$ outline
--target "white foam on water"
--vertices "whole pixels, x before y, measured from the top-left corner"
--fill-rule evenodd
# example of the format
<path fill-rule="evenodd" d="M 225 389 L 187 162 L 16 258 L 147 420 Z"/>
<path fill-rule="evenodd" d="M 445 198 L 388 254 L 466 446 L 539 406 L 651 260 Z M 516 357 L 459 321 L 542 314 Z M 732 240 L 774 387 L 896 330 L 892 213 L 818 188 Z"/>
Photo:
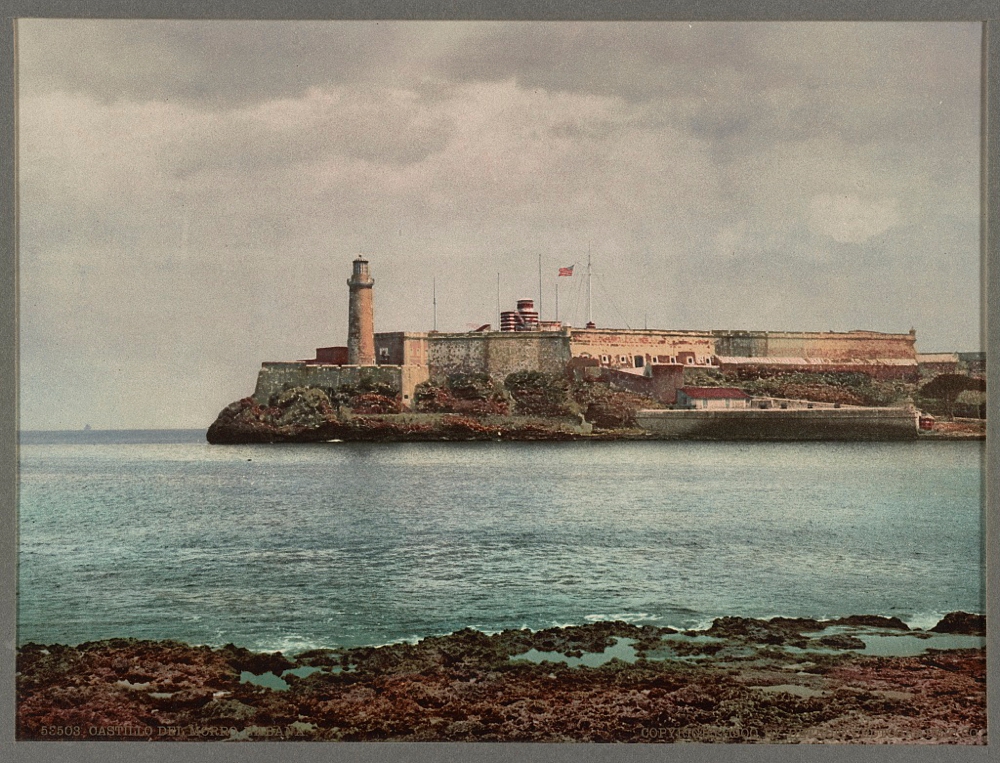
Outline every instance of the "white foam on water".
<path fill-rule="evenodd" d="M 673 626 L 680 630 L 685 630 L 704 631 L 710 629 L 714 624 L 717 617 L 711 617 L 711 618 L 699 620 L 689 627 Z"/>
<path fill-rule="evenodd" d="M 251 651 L 266 653 L 280 652 L 284 655 L 296 654 L 317 649 L 328 648 L 328 645 L 322 644 L 315 641 L 306 639 L 300 636 L 289 636 L 284 638 L 273 641 L 265 642 L 261 644 L 250 647 Z"/>
<path fill-rule="evenodd" d="M 585 621 L 592 622 L 607 622 L 622 621 L 631 623 L 645 621 L 659 621 L 662 617 L 643 612 L 627 612 L 625 613 L 603 614 L 591 614 L 583 616 Z"/>
<path fill-rule="evenodd" d="M 934 612 L 928 613 L 920 613 L 907 617 L 900 618 L 912 629 L 929 630 L 939 623 L 947 613 Z"/>

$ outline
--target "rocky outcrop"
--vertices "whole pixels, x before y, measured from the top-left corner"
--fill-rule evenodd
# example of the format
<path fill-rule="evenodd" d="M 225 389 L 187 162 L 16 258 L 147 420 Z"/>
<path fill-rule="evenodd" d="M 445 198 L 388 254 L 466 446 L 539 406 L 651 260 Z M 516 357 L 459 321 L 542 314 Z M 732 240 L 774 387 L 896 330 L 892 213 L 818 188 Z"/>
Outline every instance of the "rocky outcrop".
<path fill-rule="evenodd" d="M 864 626 L 897 630 L 906 631 L 910 630 L 908 625 L 898 618 L 894 617 L 885 617 L 874 615 L 850 615 L 852 616 L 843 617 L 828 621 L 827 624 L 832 625 Z"/>
<path fill-rule="evenodd" d="M 371 413 L 363 406 L 350 410 L 334 405 L 325 391 L 315 388 L 291 388 L 273 396 L 267 405 L 261 405 L 252 398 L 245 398 L 226 407 L 207 431 L 207 440 L 213 444 L 234 444 L 341 441 L 384 441 L 515 440 L 570 440 L 584 437 L 581 426 L 567 420 L 506 416 L 479 417 L 459 414 L 387 414 Z M 364 403 L 370 402 L 371 395 L 357 397 Z"/>
<path fill-rule="evenodd" d="M 289 659 L 280 653 L 257 654 L 230 644 L 218 649 L 177 643 L 118 639 L 71 646 L 26 644 L 19 649 L 17 668 L 17 735 L 20 740 L 275 740 L 403 741 L 780 742 L 921 742 L 985 744 L 985 650 L 934 651 L 917 657 L 871 657 L 846 650 L 856 646 L 840 633 L 821 638 L 827 648 L 807 653 L 775 647 L 774 638 L 793 639 L 825 627 L 822 620 L 719 618 L 710 630 L 714 638 L 682 636 L 669 628 L 611 622 L 536 631 L 512 630 L 489 634 L 469 629 L 412 644 L 313 650 Z M 621 638 L 630 639 L 637 661 L 611 660 L 597 668 L 571 667 L 552 655 L 602 652 Z M 241 681 L 241 672 L 281 674 L 281 690 Z M 550 659 L 537 664 L 522 658 L 532 648 Z M 700 651 L 677 648 L 685 642 L 708 647 Z M 309 675 L 287 672 L 308 665 Z"/>
<path fill-rule="evenodd" d="M 953 612 L 946 615 L 929 631 L 937 633 L 960 634 L 982 636 L 986 636 L 986 630 L 985 616 L 980 614 L 972 614 L 964 612 Z"/>
<path fill-rule="evenodd" d="M 818 640 L 821 645 L 834 649 L 855 650 L 866 649 L 866 643 L 858 637 L 847 634 L 832 634 L 832 635 L 821 637 Z"/>
<path fill-rule="evenodd" d="M 245 398 L 227 406 L 208 429 L 207 440 L 214 444 L 237 443 L 258 443 L 300 441 L 318 441 L 335 438 L 345 427 L 325 392 L 314 388 L 293 388 L 274 396 L 270 405 L 262 406 L 252 398 Z"/>

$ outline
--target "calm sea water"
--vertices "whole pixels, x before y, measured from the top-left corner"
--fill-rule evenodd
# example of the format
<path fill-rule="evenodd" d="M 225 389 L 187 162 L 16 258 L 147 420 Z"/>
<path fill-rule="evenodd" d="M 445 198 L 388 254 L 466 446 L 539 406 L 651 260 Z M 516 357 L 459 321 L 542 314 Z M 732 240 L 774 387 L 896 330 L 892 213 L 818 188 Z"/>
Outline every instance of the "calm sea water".
<path fill-rule="evenodd" d="M 72 643 L 124 636 L 294 651 L 319 646 L 375 644 L 450 632 L 468 626 L 488 631 L 620 619 L 681 627 L 701 626 L 719 615 L 827 617 L 867 613 L 897 616 L 925 628 L 948 610 L 984 611 L 982 443 L 477 443 L 208 446 L 201 432 L 178 433 L 22 435 L 20 490 L 19 641 Z"/>

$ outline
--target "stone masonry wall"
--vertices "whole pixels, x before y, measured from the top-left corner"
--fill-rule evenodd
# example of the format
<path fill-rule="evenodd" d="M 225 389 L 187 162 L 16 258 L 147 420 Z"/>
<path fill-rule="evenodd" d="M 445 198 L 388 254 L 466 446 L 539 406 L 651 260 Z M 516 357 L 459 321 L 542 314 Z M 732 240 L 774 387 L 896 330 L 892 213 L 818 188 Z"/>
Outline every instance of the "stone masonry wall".
<path fill-rule="evenodd" d="M 892 359 L 915 360 L 915 334 L 888 334 L 864 331 L 844 332 L 743 332 L 723 331 L 701 332 L 680 332 L 653 330 L 599 330 L 573 329 L 571 344 L 573 356 L 609 357 L 611 365 L 635 365 L 634 356 L 676 356 L 691 352 L 699 365 L 714 356 L 741 357 L 820 358 L 833 361 Z M 620 361 L 623 355 L 628 361 Z"/>
<path fill-rule="evenodd" d="M 572 355 L 576 358 L 585 354 L 597 358 L 607 354 L 612 365 L 635 365 L 634 356 L 639 355 L 654 362 L 656 357 L 676 357 L 683 352 L 692 353 L 700 364 L 708 362 L 715 353 L 714 338 L 707 332 L 674 332 L 650 330 L 598 330 L 578 329 L 572 331 L 571 338 Z M 619 359 L 623 354 L 628 359 L 624 363 Z"/>
<path fill-rule="evenodd" d="M 514 372 L 535 370 L 550 374 L 564 374 L 571 358 L 568 337 L 559 332 L 532 332 L 527 337 L 523 334 L 495 332 L 486 336 L 486 350 L 487 372 L 495 378 L 503 378 Z"/>
<path fill-rule="evenodd" d="M 429 371 L 432 378 L 457 373 L 486 373 L 499 380 L 516 371 L 535 370 L 555 374 L 565 373 L 570 357 L 568 336 L 558 332 L 524 332 L 512 333 L 491 332 L 476 334 L 431 334 L 427 336 L 427 352 Z"/>
<path fill-rule="evenodd" d="M 363 380 L 387 384 L 398 393 L 412 395 L 412 386 L 407 392 L 405 384 L 420 375 L 420 371 L 405 371 L 399 366 L 340 366 L 307 364 L 303 362 L 264 362 L 259 373 L 253 399 L 260 404 L 266 404 L 272 394 L 291 387 L 308 387 L 335 388 L 345 385 L 357 385 Z"/>
<path fill-rule="evenodd" d="M 432 334 L 428 336 L 427 354 L 430 377 L 443 376 L 454 373 L 487 373 L 485 335 L 466 335 Z"/>
<path fill-rule="evenodd" d="M 915 334 L 886 334 L 859 331 L 846 333 L 768 332 L 767 337 L 767 357 L 796 357 L 819 358 L 837 361 L 861 359 L 916 359 Z"/>

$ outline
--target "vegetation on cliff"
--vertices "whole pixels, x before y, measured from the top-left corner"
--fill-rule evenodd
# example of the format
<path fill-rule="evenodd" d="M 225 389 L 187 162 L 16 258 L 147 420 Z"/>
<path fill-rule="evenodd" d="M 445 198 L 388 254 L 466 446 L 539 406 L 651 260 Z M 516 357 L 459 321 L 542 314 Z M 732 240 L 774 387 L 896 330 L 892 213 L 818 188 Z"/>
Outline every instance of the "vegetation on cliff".
<path fill-rule="evenodd" d="M 422 382 L 416 388 L 414 394 L 414 403 L 416 411 L 423 413 L 453 413 L 471 416 L 504 415 L 510 412 L 510 400 L 502 387 L 496 384 L 488 374 L 468 374 L 462 373 L 450 375 L 440 380 Z"/>
<path fill-rule="evenodd" d="M 265 405 L 247 397 L 226 407 L 208 430 L 209 443 L 298 442 L 337 440 L 400 441 L 407 440 L 488 439 L 573 439 L 589 435 L 624 437 L 643 436 L 636 426 L 637 410 L 664 407 L 654 399 L 616 388 L 605 381 L 528 371 L 510 373 L 501 383 L 486 374 L 455 374 L 418 384 L 413 396 L 414 412 L 405 412 L 400 396 L 388 385 L 370 382 L 335 388 L 292 388 L 272 395 Z M 685 370 L 685 383 L 696 386 L 737 386 L 752 395 L 862 406 L 886 406 L 913 403 L 920 409 L 939 416 L 984 416 L 985 381 L 958 375 L 941 375 L 921 386 L 899 381 L 879 381 L 860 373 L 787 373 L 749 369 L 727 374 L 709 369 Z M 980 396 L 964 402 L 962 396 Z"/>
<path fill-rule="evenodd" d="M 358 393 L 348 398 L 340 398 L 352 403 L 356 407 L 335 404 L 324 390 L 315 388 L 292 388 L 272 396 L 267 405 L 261 405 L 252 398 L 245 398 L 226 407 L 208 429 L 207 440 L 214 444 L 344 441 L 508 440 L 564 440 L 582 437 L 578 419 L 529 416 L 456 413 L 398 413 L 398 400 L 371 392 Z"/>
<path fill-rule="evenodd" d="M 301 439 L 320 440 L 335 438 L 343 423 L 329 397 L 323 390 L 314 388 L 293 388 L 272 396 L 268 405 L 261 405 L 251 397 L 244 398 L 229 405 L 222 411 L 207 431 L 207 441 L 214 444 L 275 442 L 292 441 Z"/>
<path fill-rule="evenodd" d="M 959 374 L 940 374 L 921 386 L 914 396 L 915 403 L 923 410 L 936 415 L 943 415 L 953 419 L 955 415 L 973 418 L 985 418 L 985 402 L 986 380 Z M 964 402 L 962 397 L 969 397 Z"/>
<path fill-rule="evenodd" d="M 905 404 L 911 400 L 917 386 L 903 381 L 880 381 L 860 372 L 829 372 L 821 373 L 799 372 L 785 372 L 768 369 L 747 368 L 727 373 L 710 370 L 685 371 L 685 382 L 694 386 L 734 386 L 754 396 L 807 400 L 847 405 L 880 407 Z"/>

